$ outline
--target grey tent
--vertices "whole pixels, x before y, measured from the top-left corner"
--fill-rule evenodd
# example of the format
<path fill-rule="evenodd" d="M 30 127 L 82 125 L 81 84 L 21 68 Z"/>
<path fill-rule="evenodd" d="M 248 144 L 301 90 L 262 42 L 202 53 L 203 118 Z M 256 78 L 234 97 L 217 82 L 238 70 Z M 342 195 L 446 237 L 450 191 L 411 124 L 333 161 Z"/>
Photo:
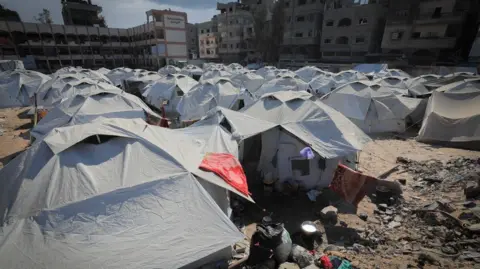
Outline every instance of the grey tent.
<path fill-rule="evenodd" d="M 428 102 L 423 123 L 418 135 L 417 140 L 425 142 L 446 144 L 447 145 L 472 149 L 480 149 L 480 79 L 471 79 L 450 84 L 442 87 L 433 92 Z"/>
<path fill-rule="evenodd" d="M 22 69 L 18 69 L 7 71 L 0 73 L 0 108 L 24 106 L 29 106 L 34 104 L 33 96 L 38 92 L 40 87 L 50 79 L 50 77 L 39 72 Z"/>
<path fill-rule="evenodd" d="M 345 117 L 339 113 L 325 105 L 311 100 L 312 96 L 305 92 L 279 92 L 266 95 L 250 106 L 241 111 L 237 112 L 222 108 L 210 111 L 207 116 L 192 126 L 209 126 L 216 123 L 233 134 L 233 138 L 241 141 L 239 156 L 245 161 L 253 148 L 258 148 L 252 144 L 255 135 L 260 135 L 261 153 L 255 156 L 257 168 L 267 178 L 277 178 L 279 184 L 289 180 L 293 180 L 306 189 L 328 186 L 339 161 L 347 162 L 351 165 L 355 165 L 356 152 L 360 150 L 364 144 L 370 141 L 369 137 Z M 315 158 L 310 160 L 300 156 L 300 151 L 306 147 L 310 147 L 316 154 Z"/>
<path fill-rule="evenodd" d="M 142 100 L 135 96 L 127 93 L 119 89 L 115 91 L 106 91 L 99 89 L 94 90 L 84 95 L 76 95 L 66 99 L 57 106 L 50 110 L 46 116 L 32 129 L 31 134 L 38 139 L 42 137 L 55 128 L 74 125 L 82 124 L 106 118 L 141 119 L 147 120 L 147 114 L 160 118 L 162 118 L 150 109 Z"/>
<path fill-rule="evenodd" d="M 0 208 L 0 258 L 3 268 L 69 268 L 73 269 L 98 268 L 197 268 L 203 264 L 225 257 L 224 249 L 244 237 L 222 211 L 195 176 L 203 159 L 206 142 L 199 137 L 195 138 L 180 131 L 151 126 L 140 120 L 111 119 L 105 121 L 59 128 L 32 146 L 0 170 L 1 193 Z M 211 173 L 203 172 L 201 177 L 210 183 L 226 183 Z"/>
<path fill-rule="evenodd" d="M 411 79 L 405 77 L 393 76 L 385 77 L 376 80 L 373 82 L 385 87 L 386 87 L 396 92 L 401 95 L 406 96 L 416 97 L 429 95 L 430 91 L 423 85 L 425 84 L 420 81 Z"/>
<path fill-rule="evenodd" d="M 323 102 L 343 114 L 363 130 L 367 133 L 394 132 L 405 132 L 410 115 L 419 109 L 421 103 L 421 99 L 408 98 L 400 96 L 393 90 L 368 81 L 360 81 L 347 84 L 339 87 L 322 98 Z M 423 115 L 421 111 L 416 114 Z M 411 120 L 416 123 L 416 118 Z"/>

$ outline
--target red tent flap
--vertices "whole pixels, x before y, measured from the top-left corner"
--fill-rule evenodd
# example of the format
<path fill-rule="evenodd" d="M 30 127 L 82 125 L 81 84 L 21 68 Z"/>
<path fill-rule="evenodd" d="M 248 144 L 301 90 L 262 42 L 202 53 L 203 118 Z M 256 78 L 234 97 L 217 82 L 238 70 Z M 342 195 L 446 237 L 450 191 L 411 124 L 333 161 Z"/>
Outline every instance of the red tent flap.
<path fill-rule="evenodd" d="M 226 182 L 240 192 L 248 196 L 250 195 L 248 190 L 248 186 L 246 176 L 240 163 L 233 155 L 226 153 L 209 153 L 205 155 L 205 156 L 200 166 L 201 169 L 215 173 L 219 176 Z"/>

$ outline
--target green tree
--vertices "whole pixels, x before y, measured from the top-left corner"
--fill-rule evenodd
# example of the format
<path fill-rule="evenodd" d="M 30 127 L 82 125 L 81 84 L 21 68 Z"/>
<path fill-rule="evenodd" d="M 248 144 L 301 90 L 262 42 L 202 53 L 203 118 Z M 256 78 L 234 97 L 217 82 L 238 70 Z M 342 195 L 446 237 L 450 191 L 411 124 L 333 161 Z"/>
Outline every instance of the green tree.
<path fill-rule="evenodd" d="M 52 17 L 51 19 L 50 11 L 47 9 L 43 9 L 41 13 L 38 14 L 38 17 L 34 17 L 35 20 L 41 23 L 46 24 L 52 24 L 53 22 Z"/>

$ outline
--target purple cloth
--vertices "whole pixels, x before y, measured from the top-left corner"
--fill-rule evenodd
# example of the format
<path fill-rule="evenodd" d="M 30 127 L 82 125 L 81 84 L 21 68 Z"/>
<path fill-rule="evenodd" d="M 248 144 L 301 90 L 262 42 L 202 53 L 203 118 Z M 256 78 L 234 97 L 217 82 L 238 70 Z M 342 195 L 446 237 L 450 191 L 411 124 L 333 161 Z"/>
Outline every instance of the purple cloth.
<path fill-rule="evenodd" d="M 302 156 L 307 159 L 309 159 L 309 160 L 314 158 L 315 156 L 311 148 L 310 147 L 307 147 L 303 148 L 300 152 L 301 156 Z"/>

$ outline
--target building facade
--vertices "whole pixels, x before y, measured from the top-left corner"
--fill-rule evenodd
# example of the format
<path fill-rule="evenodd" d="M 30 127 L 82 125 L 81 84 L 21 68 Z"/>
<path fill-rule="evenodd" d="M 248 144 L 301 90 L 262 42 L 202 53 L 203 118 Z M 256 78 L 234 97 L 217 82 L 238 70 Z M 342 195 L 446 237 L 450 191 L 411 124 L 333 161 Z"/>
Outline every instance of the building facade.
<path fill-rule="evenodd" d="M 320 58 L 320 53 L 319 49 L 321 34 L 324 8 L 325 4 L 325 0 L 284 0 L 284 5 L 285 27 L 282 45 L 280 51 L 280 60 L 299 59 L 316 59 Z"/>
<path fill-rule="evenodd" d="M 171 61 L 187 61 L 187 54 L 186 31 L 187 17 L 186 13 L 164 10 L 151 10 L 146 12 L 147 16 L 147 23 L 136 27 L 124 29 L 74 25 L 65 25 L 13 22 L 9 21 L 0 21 L 0 40 L 5 41 L 0 43 L 1 59 L 10 60 L 23 60 L 27 69 L 37 69 L 47 72 L 52 72 L 59 68 L 66 66 L 81 66 L 89 68 L 97 68 L 102 67 L 113 68 L 123 66 L 133 67 L 154 68 L 160 67 Z"/>
<path fill-rule="evenodd" d="M 477 34 L 474 42 L 471 48 L 469 55 L 469 62 L 473 63 L 480 64 L 480 27 L 477 26 L 478 28 Z"/>
<path fill-rule="evenodd" d="M 106 25 L 104 18 L 100 14 L 102 11 L 102 7 L 92 4 L 92 0 L 62 0 L 62 14 L 65 25 L 73 25 L 96 26 L 105 27 Z"/>
<path fill-rule="evenodd" d="M 187 36 L 187 40 L 188 58 L 191 59 L 197 59 L 199 56 L 199 46 L 198 41 L 199 43 L 198 34 L 198 25 L 189 23 L 188 22 L 186 32 Z"/>
<path fill-rule="evenodd" d="M 198 24 L 198 29 L 199 51 L 199 55 L 201 59 L 208 59 L 210 60 L 219 59 L 218 48 L 218 36 L 219 38 L 217 19 L 216 21 L 216 16 L 210 21 Z"/>
<path fill-rule="evenodd" d="M 385 57 L 394 57 L 403 59 L 411 64 L 455 64 L 463 60 L 468 54 L 475 37 L 477 31 L 479 7 L 478 1 L 472 0 L 408 0 L 396 1 L 392 0 L 389 7 L 385 29 L 382 42 L 382 50 Z"/>
<path fill-rule="evenodd" d="M 322 31 L 322 37 L 320 49 L 323 61 L 336 62 L 365 62 L 368 54 L 381 53 L 381 47 L 383 31 L 385 26 L 385 15 L 387 8 L 384 3 L 361 2 L 345 1 L 341 5 L 336 1 L 327 1 L 324 13 L 324 17 Z"/>

